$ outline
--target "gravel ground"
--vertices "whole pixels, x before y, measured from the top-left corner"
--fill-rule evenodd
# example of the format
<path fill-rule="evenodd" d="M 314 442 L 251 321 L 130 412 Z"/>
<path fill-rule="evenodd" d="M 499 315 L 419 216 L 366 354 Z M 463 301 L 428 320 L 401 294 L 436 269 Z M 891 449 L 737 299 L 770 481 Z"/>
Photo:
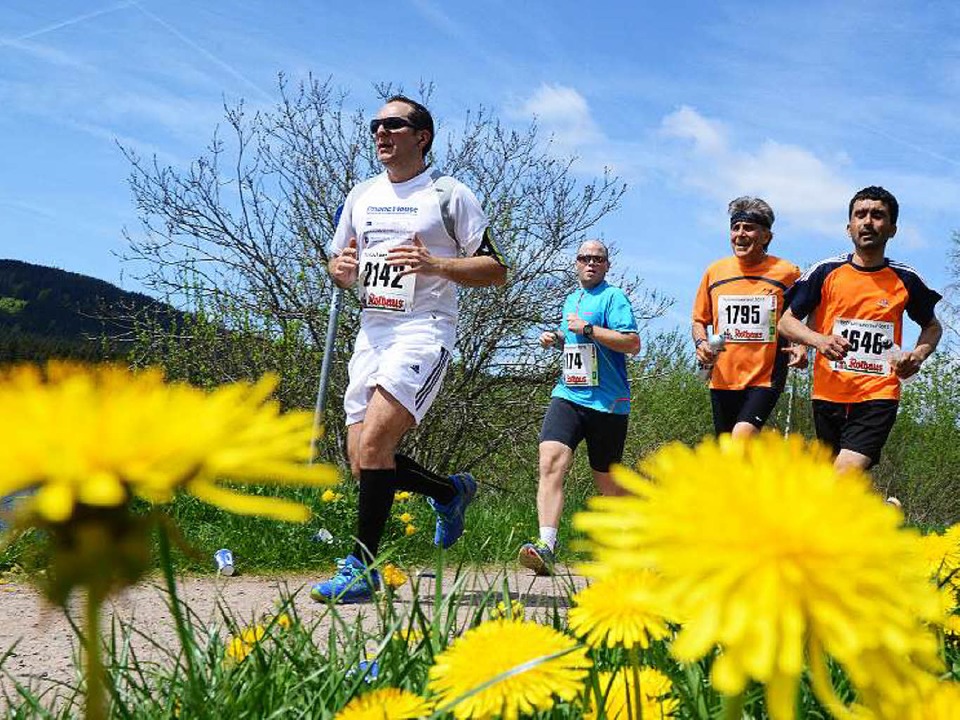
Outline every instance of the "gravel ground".
<path fill-rule="evenodd" d="M 77 684 L 77 637 L 64 611 L 49 606 L 29 584 L 9 581 L 0 584 L 0 652 L 5 653 L 0 680 L 0 711 L 7 706 L 6 693 L 11 692 L 15 682 L 30 687 L 34 692 L 55 693 L 64 685 Z M 272 577 L 238 575 L 231 577 L 180 577 L 178 592 L 195 616 L 194 624 L 212 630 L 225 628 L 224 610 L 241 625 L 274 613 L 281 598 L 292 597 L 298 616 L 308 627 L 315 622 L 317 638 L 324 637 L 329 628 L 330 609 L 309 599 L 308 589 L 317 578 L 300 576 Z M 525 603 L 528 618 L 545 618 L 556 607 L 566 608 L 570 587 L 582 588 L 585 581 L 561 568 L 556 578 L 540 578 L 520 568 L 473 568 L 460 575 L 460 610 L 464 619 L 490 590 L 499 596 L 506 580 L 511 597 Z M 138 632 L 131 637 L 131 650 L 141 662 L 163 657 L 163 648 L 177 648 L 174 624 L 159 579 L 145 581 L 115 597 L 104 611 L 106 628 L 113 619 L 137 628 Z M 435 579 L 431 571 L 414 572 L 420 582 L 405 584 L 395 600 L 402 605 L 411 603 L 414 584 L 423 604 L 429 606 L 434 599 Z M 340 606 L 337 612 L 348 621 L 359 615 L 372 631 L 377 627 L 376 613 L 371 603 Z M 80 605 L 70 608 L 73 618 L 83 618 Z M 450 589 L 455 579 L 452 574 L 445 578 L 445 588 Z"/>

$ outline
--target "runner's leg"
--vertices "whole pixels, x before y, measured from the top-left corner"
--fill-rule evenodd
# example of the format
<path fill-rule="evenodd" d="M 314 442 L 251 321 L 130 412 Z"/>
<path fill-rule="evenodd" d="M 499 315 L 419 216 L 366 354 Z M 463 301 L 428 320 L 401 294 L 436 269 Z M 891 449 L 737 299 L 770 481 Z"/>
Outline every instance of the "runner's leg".
<path fill-rule="evenodd" d="M 441 476 L 428 470 L 412 459 L 402 454 L 397 454 L 395 458 L 396 474 L 397 479 L 396 484 L 397 489 L 415 492 L 432 498 L 441 504 L 445 505 L 451 502 L 456 494 L 456 489 L 450 477 Z"/>
<path fill-rule="evenodd" d="M 872 460 L 869 456 L 847 449 L 841 449 L 834 460 L 834 466 L 836 470 L 843 471 L 853 469 L 858 469 L 866 471 L 872 464 Z"/>
<path fill-rule="evenodd" d="M 573 450 L 563 443 L 556 441 L 543 441 L 539 447 L 539 478 L 537 498 L 538 517 L 540 527 L 558 528 L 564 501 L 564 478 L 573 460 Z"/>
<path fill-rule="evenodd" d="M 739 438 L 746 439 L 752 437 L 760 432 L 760 428 L 748 422 L 739 422 L 734 425 L 731 435 L 735 438 Z"/>
<path fill-rule="evenodd" d="M 381 387 L 376 387 L 368 405 L 357 447 L 357 459 L 360 470 L 360 489 L 359 496 L 357 542 L 354 551 L 355 557 L 364 559 L 368 564 L 377 554 L 393 502 L 396 483 L 395 453 L 402 436 L 414 425 L 414 419 L 410 412 Z"/>

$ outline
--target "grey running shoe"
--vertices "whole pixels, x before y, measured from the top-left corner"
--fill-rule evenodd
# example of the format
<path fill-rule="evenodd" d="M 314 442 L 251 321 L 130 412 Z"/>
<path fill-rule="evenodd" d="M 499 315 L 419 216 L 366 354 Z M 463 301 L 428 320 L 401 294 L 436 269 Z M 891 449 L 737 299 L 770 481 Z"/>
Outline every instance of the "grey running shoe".
<path fill-rule="evenodd" d="M 543 540 L 536 539 L 521 546 L 518 555 L 518 562 L 524 567 L 534 571 L 536 575 L 543 576 L 553 575 L 556 561 L 555 554 Z"/>

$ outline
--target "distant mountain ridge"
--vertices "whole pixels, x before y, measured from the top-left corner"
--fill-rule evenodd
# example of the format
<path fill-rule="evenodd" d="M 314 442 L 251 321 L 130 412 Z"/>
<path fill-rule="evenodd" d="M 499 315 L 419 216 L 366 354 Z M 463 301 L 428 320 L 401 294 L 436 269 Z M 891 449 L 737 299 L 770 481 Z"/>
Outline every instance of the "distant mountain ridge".
<path fill-rule="evenodd" d="M 69 357 L 88 360 L 112 358 L 122 355 L 129 342 L 133 318 L 148 314 L 171 322 L 181 314 L 169 305 L 141 293 L 126 291 L 108 282 L 77 273 L 11 259 L 0 259 L 0 362 L 27 360 L 44 360 L 50 357 Z"/>

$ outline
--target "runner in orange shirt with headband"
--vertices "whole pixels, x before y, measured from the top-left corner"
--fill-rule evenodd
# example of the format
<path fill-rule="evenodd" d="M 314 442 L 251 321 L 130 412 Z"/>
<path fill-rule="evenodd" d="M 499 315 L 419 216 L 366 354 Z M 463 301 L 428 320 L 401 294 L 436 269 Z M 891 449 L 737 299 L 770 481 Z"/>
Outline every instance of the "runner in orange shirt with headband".
<path fill-rule="evenodd" d="M 730 239 L 733 255 L 712 263 L 704 274 L 694 302 L 692 333 L 698 362 L 711 368 L 710 393 L 716 434 L 731 433 L 736 437 L 749 437 L 759 432 L 771 413 L 784 387 L 788 366 L 805 368 L 807 361 L 805 348 L 790 345 L 778 335 L 777 326 L 784 304 L 784 294 L 800 276 L 799 267 L 767 253 L 773 237 L 772 226 L 775 218 L 772 208 L 762 199 L 745 196 L 733 200 L 728 207 L 730 218 Z M 718 353 L 708 342 L 707 326 L 712 326 L 714 334 L 724 338 L 724 349 Z"/>

